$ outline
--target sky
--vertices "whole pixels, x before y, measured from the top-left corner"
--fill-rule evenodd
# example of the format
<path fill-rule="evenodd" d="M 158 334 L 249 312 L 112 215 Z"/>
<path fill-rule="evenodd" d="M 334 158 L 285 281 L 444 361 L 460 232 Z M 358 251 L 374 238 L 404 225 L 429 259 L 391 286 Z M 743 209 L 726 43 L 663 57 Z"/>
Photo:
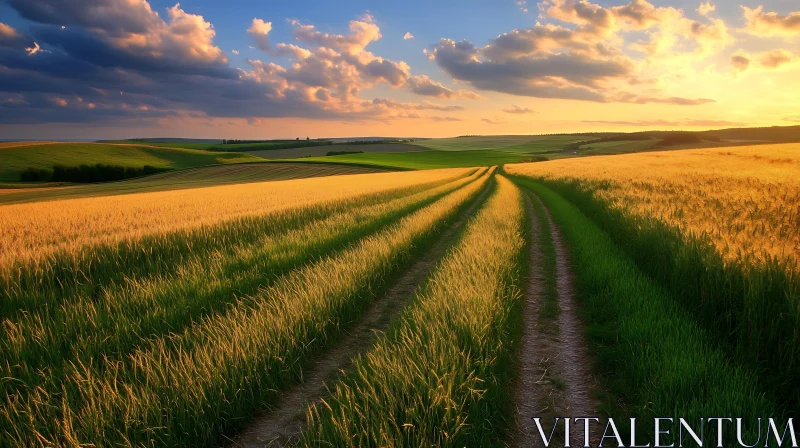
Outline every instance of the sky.
<path fill-rule="evenodd" d="M 800 125 L 800 3 L 796 0 L 713 1 L 693 0 L 632 1 L 598 0 L 408 0 L 401 2 L 354 0 L 182 0 L 0 0 L 0 139 L 80 139 L 162 137 L 256 139 L 375 136 L 434 137 L 485 134 L 533 134 L 684 129 L 691 130 L 747 126 Z"/>

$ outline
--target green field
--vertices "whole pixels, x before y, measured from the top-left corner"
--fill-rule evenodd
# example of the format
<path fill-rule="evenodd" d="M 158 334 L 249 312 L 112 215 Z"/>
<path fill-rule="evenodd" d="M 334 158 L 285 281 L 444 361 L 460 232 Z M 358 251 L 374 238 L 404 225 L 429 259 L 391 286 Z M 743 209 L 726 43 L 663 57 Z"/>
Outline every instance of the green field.
<path fill-rule="evenodd" d="M 659 144 L 660 140 L 652 140 L 626 141 L 625 140 L 619 141 L 595 143 L 591 143 L 581 146 L 578 151 L 582 155 L 605 155 L 618 154 L 645 151 L 653 148 Z"/>
<path fill-rule="evenodd" d="M 50 200 L 137 193 L 197 188 L 209 186 L 295 179 L 337 175 L 372 173 L 386 171 L 378 167 L 366 167 L 335 164 L 262 163 L 249 163 L 211 166 L 177 170 L 129 180 L 97 184 L 66 186 L 50 188 L 32 188 L 0 189 L 0 204 L 6 204 Z"/>
<path fill-rule="evenodd" d="M 585 137 L 568 135 L 544 136 L 481 136 L 432 139 L 415 142 L 409 144 L 432 150 L 445 151 L 490 150 L 505 150 L 517 152 L 526 152 L 530 153 L 559 150 L 565 145 L 572 142 L 585 140 Z"/>
<path fill-rule="evenodd" d="M 78 143 L 57 143 L 53 144 L 38 144 L 0 148 L 0 181 L 12 182 L 19 181 L 20 173 L 28 168 L 51 168 L 55 165 L 76 166 L 83 164 L 105 164 L 139 168 L 145 165 L 149 165 L 159 168 L 178 169 L 211 165 L 250 162 L 261 162 L 263 159 L 244 154 L 215 152 L 191 149 L 167 148 L 120 144 Z"/>
<path fill-rule="evenodd" d="M 147 146 L 169 148 L 204 150 L 212 150 L 218 146 L 222 146 L 221 144 L 215 143 L 200 143 L 176 141 L 177 142 L 163 142 L 141 141 L 136 141 L 121 140 L 117 141 L 113 141 L 103 142 L 101 143 L 123 144 L 130 145 Z"/>
<path fill-rule="evenodd" d="M 530 160 L 531 156 L 527 154 L 489 150 L 468 150 L 466 151 L 436 151 L 393 153 L 375 153 L 353 154 L 334 156 L 305 158 L 299 161 L 306 162 L 317 162 L 340 163 L 402 169 L 431 169 L 457 167 L 491 166 L 509 163 L 516 163 Z"/>
<path fill-rule="evenodd" d="M 246 154 L 272 160 L 301 158 L 310 157 L 324 157 L 328 152 L 335 151 L 374 153 L 397 152 L 395 153 L 410 152 L 418 152 L 427 151 L 423 148 L 407 144 L 383 143 L 381 144 L 342 144 L 295 148 L 250 151 Z"/>

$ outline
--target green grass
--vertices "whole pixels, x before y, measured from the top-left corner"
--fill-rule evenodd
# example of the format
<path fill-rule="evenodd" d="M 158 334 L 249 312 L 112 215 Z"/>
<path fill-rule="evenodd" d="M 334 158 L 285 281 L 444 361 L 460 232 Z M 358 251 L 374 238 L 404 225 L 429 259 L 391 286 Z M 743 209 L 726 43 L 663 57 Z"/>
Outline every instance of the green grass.
<path fill-rule="evenodd" d="M 38 188 L 16 189 L 6 192 L 0 192 L 0 204 L 5 204 L 126 194 L 194 188 L 230 184 L 285 180 L 336 175 L 372 173 L 386 171 L 381 167 L 353 166 L 337 164 L 260 163 L 246 163 L 182 169 L 129 180 L 96 184 L 63 186 L 59 188 Z M 11 184 L 20 187 L 28 184 Z"/>
<path fill-rule="evenodd" d="M 654 139 L 652 140 L 617 141 L 607 142 L 593 143 L 582 145 L 579 149 L 580 155 L 603 155 L 620 154 L 645 151 L 651 149 L 658 144 L 661 140 Z"/>
<path fill-rule="evenodd" d="M 566 144 L 577 141 L 585 140 L 587 137 L 567 135 L 547 136 L 527 135 L 529 136 L 485 136 L 463 137 L 424 140 L 410 143 L 410 144 L 433 150 L 444 151 L 490 150 L 504 150 L 531 153 L 561 149 Z"/>
<path fill-rule="evenodd" d="M 248 162 L 261 162 L 263 159 L 243 154 L 214 152 L 191 149 L 159 148 L 135 145 L 88 143 L 55 143 L 51 144 L 30 145 L 10 148 L 0 148 L 0 181 L 19 181 L 19 174 L 27 168 L 52 168 L 56 163 L 68 166 L 77 166 L 83 164 L 95 164 L 99 163 L 129 167 L 140 167 L 149 165 L 160 168 L 170 168 L 175 169 L 220 164 Z"/>
<path fill-rule="evenodd" d="M 367 153 L 336 156 L 304 158 L 295 161 L 311 162 L 344 163 L 348 164 L 405 169 L 431 169 L 461 167 L 493 166 L 532 160 L 530 155 L 511 152 L 484 150 L 471 150 L 467 151 L 431 151 L 408 153 Z"/>
<path fill-rule="evenodd" d="M 117 140 L 113 141 L 104 141 L 99 143 L 113 143 L 134 145 L 141 146 L 148 146 L 169 148 L 203 150 L 211 150 L 217 146 L 221 146 L 221 144 L 213 143 L 204 143 L 182 142 L 179 141 L 175 142 L 157 142 L 129 140 Z"/>
<path fill-rule="evenodd" d="M 276 149 L 256 151 L 250 151 L 246 154 L 273 160 L 280 159 L 289 159 L 326 156 L 329 151 L 344 151 L 355 152 L 360 151 L 366 153 L 381 153 L 390 152 L 394 153 L 411 152 L 420 152 L 426 149 L 408 144 L 394 143 L 383 143 L 381 144 L 340 144 L 298 148 Z"/>
<path fill-rule="evenodd" d="M 586 330 L 604 385 L 611 394 L 605 398 L 603 413 L 622 418 L 634 415 L 641 418 L 679 416 L 689 420 L 711 416 L 737 416 L 751 423 L 758 417 L 779 415 L 779 407 L 765 396 L 756 371 L 732 363 L 711 333 L 696 321 L 695 312 L 683 308 L 672 294 L 651 280 L 613 240 L 576 207 L 542 184 L 528 179 L 516 178 L 517 182 L 540 196 L 550 210 L 569 246 L 581 299 L 581 311 L 588 325 Z M 732 441 L 732 434 L 727 433 L 728 441 Z"/>
<path fill-rule="evenodd" d="M 96 443 L 198 446 L 219 442 L 221 434 L 242 424 L 279 390 L 297 381 L 301 368 L 323 346 L 339 334 L 342 323 L 353 320 L 394 273 L 435 234 L 435 230 L 469 201 L 485 181 L 472 176 L 426 187 L 410 196 L 407 191 L 395 192 L 395 199 L 381 194 L 337 204 L 327 217 L 319 215 L 319 209 L 285 212 L 286 217 L 253 218 L 222 226 L 211 232 L 178 233 L 153 241 L 156 247 L 119 247 L 116 257 L 98 253 L 86 253 L 87 270 L 69 260 L 23 270 L 22 277 L 8 277 L 12 287 L 4 288 L 3 313 L 14 336 L 1 342 L 6 361 L 2 376 L 16 380 L 2 383 L 1 427 L 18 429 L 13 433 L 0 434 L 0 444 L 30 445 L 44 437 L 59 446 L 73 440 Z"/>

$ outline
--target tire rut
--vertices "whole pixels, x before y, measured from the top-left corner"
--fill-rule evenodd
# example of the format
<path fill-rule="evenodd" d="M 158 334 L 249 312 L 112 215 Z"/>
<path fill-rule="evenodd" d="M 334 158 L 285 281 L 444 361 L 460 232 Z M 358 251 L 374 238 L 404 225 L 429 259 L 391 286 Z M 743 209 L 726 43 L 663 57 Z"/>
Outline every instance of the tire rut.
<path fill-rule="evenodd" d="M 485 201 L 490 191 L 493 178 L 487 184 L 468 207 L 458 215 L 455 221 L 443 230 L 432 245 L 405 270 L 389 289 L 371 304 L 358 321 L 329 348 L 320 354 L 303 374 L 303 379 L 279 396 L 274 408 L 258 417 L 232 440 L 229 446 L 239 448 L 281 447 L 291 445 L 305 425 L 305 410 L 311 402 L 318 401 L 326 394 L 325 383 L 347 369 L 356 355 L 366 352 L 378 335 L 386 330 L 395 316 L 399 314 L 405 304 L 424 283 L 431 272 L 453 244 L 460 230 L 464 228 L 467 221 Z"/>
<path fill-rule="evenodd" d="M 509 446 L 516 447 L 544 446 L 532 417 L 540 417 L 545 434 L 549 436 L 555 416 L 570 418 L 596 416 L 597 401 L 591 396 L 598 384 L 590 371 L 591 360 L 582 331 L 582 324 L 576 313 L 577 307 L 572 275 L 567 256 L 567 252 L 561 236 L 549 212 L 539 198 L 534 196 L 535 200 L 543 207 L 545 217 L 550 229 L 555 255 L 556 288 L 560 312 L 554 319 L 543 319 L 539 317 L 545 301 L 545 256 L 538 241 L 544 234 L 543 226 L 534 210 L 531 195 L 525 194 L 525 201 L 530 220 L 531 243 L 529 247 L 530 272 L 523 307 L 523 322 L 522 341 L 519 351 L 520 369 L 514 392 L 514 423 L 509 439 Z M 583 424 L 578 425 L 573 421 L 570 426 L 570 445 L 583 447 L 584 441 Z M 563 423 L 559 422 L 553 441 L 563 441 L 564 433 Z"/>

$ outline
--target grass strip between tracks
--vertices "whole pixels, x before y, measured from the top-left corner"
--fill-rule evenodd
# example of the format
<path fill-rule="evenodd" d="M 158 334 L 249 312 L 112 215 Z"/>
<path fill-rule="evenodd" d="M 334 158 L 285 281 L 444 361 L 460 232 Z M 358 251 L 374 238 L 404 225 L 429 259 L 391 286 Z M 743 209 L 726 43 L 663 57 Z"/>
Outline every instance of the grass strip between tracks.
<path fill-rule="evenodd" d="M 365 356 L 356 360 L 353 372 L 332 387 L 331 396 L 308 410 L 309 426 L 300 443 L 309 446 L 499 446 L 509 412 L 508 387 L 512 376 L 514 315 L 520 304 L 519 263 L 524 248 L 523 225 L 525 219 L 520 192 L 509 180 L 499 177 L 497 190 L 469 224 L 460 241 L 442 261 L 423 290 L 406 309 L 394 326 Z"/>

